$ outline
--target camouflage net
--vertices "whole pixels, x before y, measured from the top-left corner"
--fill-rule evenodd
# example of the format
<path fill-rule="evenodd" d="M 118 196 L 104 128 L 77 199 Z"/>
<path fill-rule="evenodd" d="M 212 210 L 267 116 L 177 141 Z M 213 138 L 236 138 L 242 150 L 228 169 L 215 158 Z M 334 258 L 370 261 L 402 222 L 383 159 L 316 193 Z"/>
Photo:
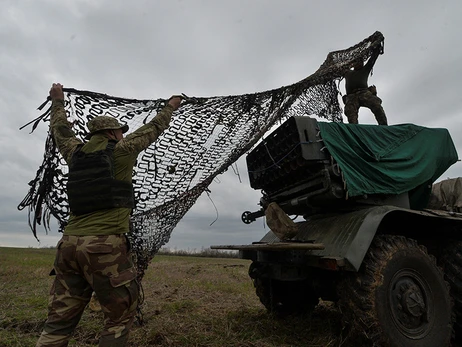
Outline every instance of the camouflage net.
<path fill-rule="evenodd" d="M 137 205 L 131 216 L 131 232 L 129 236 L 132 245 L 140 281 L 151 259 L 162 246 L 167 243 L 174 228 L 203 192 L 208 191 L 208 187 L 216 176 L 224 172 L 256 143 L 272 126 L 290 116 L 313 115 L 337 122 L 342 122 L 342 111 L 338 99 L 338 83 L 356 58 L 367 59 L 375 48 L 383 45 L 384 38 L 379 31 L 349 49 L 329 53 L 326 60 L 314 74 L 294 84 L 265 92 L 232 96 L 203 97 L 188 99 L 174 114 L 169 128 L 145 151 L 140 154 L 133 175 Z M 67 167 L 48 131 L 43 162 L 30 184 L 30 191 L 17 208 L 29 208 L 29 224 L 36 238 L 36 226 L 42 224 L 48 232 L 50 226 L 50 215 L 56 218 L 62 230 L 66 224 L 69 212 L 65 190 Z M 113 116 L 133 130 L 151 120 L 166 103 L 164 99 L 148 100 L 125 99 L 87 91 L 64 88 L 67 113 L 77 137 L 83 140 L 87 132 L 85 125 L 93 117 L 106 114 Z M 41 121 L 49 122 L 50 109 L 25 126 L 33 124 L 32 132 Z M 48 100 L 38 108 L 44 108 Z"/>

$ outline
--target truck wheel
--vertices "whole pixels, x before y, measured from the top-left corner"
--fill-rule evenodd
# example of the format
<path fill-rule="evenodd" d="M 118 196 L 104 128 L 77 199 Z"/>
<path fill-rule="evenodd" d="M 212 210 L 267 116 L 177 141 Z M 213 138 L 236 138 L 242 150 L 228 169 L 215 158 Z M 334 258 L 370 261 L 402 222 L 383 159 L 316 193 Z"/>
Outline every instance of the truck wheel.
<path fill-rule="evenodd" d="M 449 283 L 451 288 L 451 293 L 454 303 L 454 308 L 455 322 L 453 327 L 454 329 L 455 340 L 457 343 L 462 344 L 462 242 L 455 242 L 445 249 L 443 253 L 442 262 L 444 269 L 446 279 Z"/>
<path fill-rule="evenodd" d="M 304 314 L 310 312 L 316 307 L 319 302 L 319 296 L 313 293 L 307 281 L 281 281 L 264 278 L 257 278 L 253 280 L 257 295 L 262 303 L 268 311 L 277 315 L 282 316 L 295 314 Z"/>
<path fill-rule="evenodd" d="M 437 266 L 434 257 L 428 254 L 425 247 L 418 245 L 416 241 L 400 236 L 381 235 L 375 238 L 367 253 L 359 272 L 346 277 L 339 286 L 340 306 L 343 313 L 344 324 L 352 329 L 352 336 L 361 336 L 371 344 L 379 346 L 402 347 L 422 347 L 449 346 L 452 330 L 452 304 L 448 285 L 445 281 L 443 273 Z"/>

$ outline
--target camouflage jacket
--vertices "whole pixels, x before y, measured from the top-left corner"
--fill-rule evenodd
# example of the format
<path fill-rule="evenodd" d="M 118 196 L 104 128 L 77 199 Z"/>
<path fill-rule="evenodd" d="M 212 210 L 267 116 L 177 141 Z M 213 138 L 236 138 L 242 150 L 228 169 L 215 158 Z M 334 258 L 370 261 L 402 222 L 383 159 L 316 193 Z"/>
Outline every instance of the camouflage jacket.
<path fill-rule="evenodd" d="M 169 125 L 173 111 L 171 106 L 167 105 L 148 123 L 135 130 L 117 143 L 114 150 L 115 174 L 115 179 L 131 182 L 133 170 L 138 154 L 154 142 Z M 76 236 L 93 235 L 105 235 L 127 233 L 129 229 L 130 208 L 115 208 L 107 210 L 96 211 L 88 214 L 76 216 L 71 214 L 67 225 L 63 234 Z M 68 122 L 63 101 L 57 100 L 52 103 L 50 126 L 55 142 L 61 154 L 68 164 L 78 145 L 82 144 L 81 140 L 77 138 L 72 130 L 71 123 Z M 108 139 L 105 135 L 97 133 L 82 147 L 82 151 L 86 153 L 106 149 Z"/>
<path fill-rule="evenodd" d="M 363 89 L 368 89 L 368 78 L 377 59 L 380 51 L 376 50 L 371 56 L 368 61 L 361 69 L 357 70 L 350 70 L 346 72 L 345 77 L 345 85 L 346 93 L 349 94 L 353 93 L 358 90 Z"/>

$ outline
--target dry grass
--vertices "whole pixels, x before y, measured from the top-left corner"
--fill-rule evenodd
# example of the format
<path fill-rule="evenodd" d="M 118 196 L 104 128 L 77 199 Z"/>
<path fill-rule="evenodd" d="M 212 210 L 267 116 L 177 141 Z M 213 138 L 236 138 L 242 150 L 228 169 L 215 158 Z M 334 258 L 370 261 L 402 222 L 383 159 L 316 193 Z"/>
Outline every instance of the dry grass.
<path fill-rule="evenodd" d="M 303 346 L 307 347 L 348 346 L 342 343 L 339 312 L 331 305 L 323 302 L 311 316 L 278 319 L 267 313 L 259 301 L 247 273 L 249 261 L 237 259 L 186 257 L 158 255 L 150 266 L 143 281 L 145 300 L 143 307 L 144 325 L 135 327 L 130 335 L 130 346 L 164 346 L 257 347 Z M 47 295 L 53 278 L 48 276 L 54 258 L 54 251 L 49 249 L 24 249 L 0 248 L 0 346 L 34 346 L 46 317 Z M 96 346 L 103 319 L 101 312 L 95 313 L 87 309 L 84 314 L 70 346 Z"/>

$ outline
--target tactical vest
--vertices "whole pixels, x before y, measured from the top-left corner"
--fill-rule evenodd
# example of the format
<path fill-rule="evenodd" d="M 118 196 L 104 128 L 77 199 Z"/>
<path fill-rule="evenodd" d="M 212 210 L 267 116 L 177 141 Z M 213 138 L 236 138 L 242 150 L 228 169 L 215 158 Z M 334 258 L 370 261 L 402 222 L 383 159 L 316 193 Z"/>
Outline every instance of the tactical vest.
<path fill-rule="evenodd" d="M 75 215 L 80 215 L 100 210 L 114 208 L 134 208 L 134 193 L 132 183 L 115 179 L 114 170 L 114 161 L 113 150 L 117 141 L 109 140 L 106 149 L 88 153 L 81 151 L 81 145 L 74 153 L 69 164 L 69 173 L 67 185 L 68 202 L 71 212 Z"/>

